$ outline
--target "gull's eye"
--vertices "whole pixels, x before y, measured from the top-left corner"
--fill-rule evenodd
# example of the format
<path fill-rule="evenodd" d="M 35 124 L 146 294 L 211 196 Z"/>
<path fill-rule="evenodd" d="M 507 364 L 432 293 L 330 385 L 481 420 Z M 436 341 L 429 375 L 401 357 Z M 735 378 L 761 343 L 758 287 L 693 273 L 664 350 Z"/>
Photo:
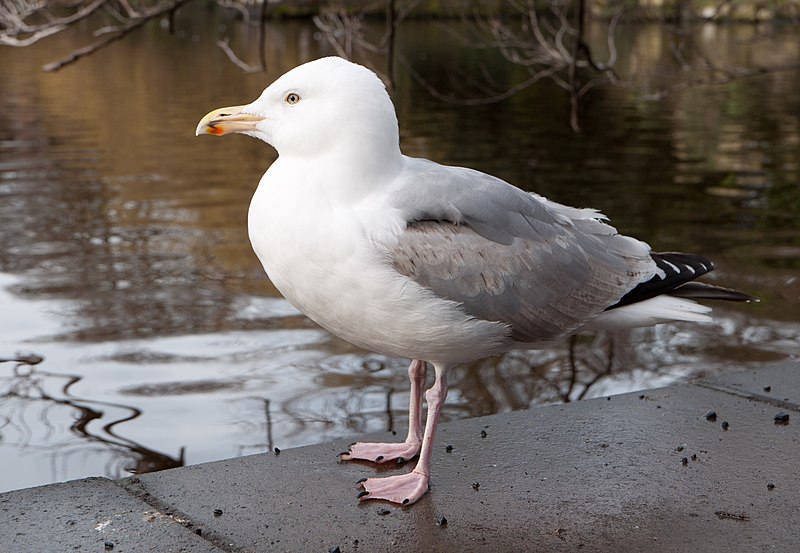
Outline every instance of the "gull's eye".
<path fill-rule="evenodd" d="M 300 97 L 297 93 L 291 92 L 285 97 L 285 101 L 289 104 L 292 105 L 296 104 L 300 101 Z"/>

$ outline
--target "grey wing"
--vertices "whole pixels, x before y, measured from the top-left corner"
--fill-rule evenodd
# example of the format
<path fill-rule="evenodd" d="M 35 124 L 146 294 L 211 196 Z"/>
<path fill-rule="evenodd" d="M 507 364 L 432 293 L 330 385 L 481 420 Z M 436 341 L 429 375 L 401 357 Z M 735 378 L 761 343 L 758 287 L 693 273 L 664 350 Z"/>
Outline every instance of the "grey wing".
<path fill-rule="evenodd" d="M 468 314 L 479 319 L 502 322 L 510 326 L 512 338 L 521 342 L 542 342 L 568 334 L 616 302 L 627 292 L 653 275 L 654 267 L 646 244 L 620 235 L 610 226 L 603 223 L 595 212 L 566 207 L 526 193 L 498 179 L 467 169 L 444 167 L 431 163 L 427 172 L 415 173 L 415 193 L 398 196 L 398 204 L 407 216 L 407 226 L 389 252 L 395 269 L 440 296 L 460 303 Z"/>

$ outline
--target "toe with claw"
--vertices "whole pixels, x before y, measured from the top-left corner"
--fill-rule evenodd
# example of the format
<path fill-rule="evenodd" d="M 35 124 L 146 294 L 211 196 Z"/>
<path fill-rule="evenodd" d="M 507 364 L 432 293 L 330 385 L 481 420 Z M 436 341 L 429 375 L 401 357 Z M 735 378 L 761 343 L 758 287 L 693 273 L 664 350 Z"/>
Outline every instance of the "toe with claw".
<path fill-rule="evenodd" d="M 363 489 L 357 496 L 361 501 L 376 499 L 389 501 L 404 506 L 413 504 L 427 492 L 429 484 L 429 476 L 413 471 L 408 474 L 378 478 L 369 478 L 360 482 Z"/>
<path fill-rule="evenodd" d="M 356 443 L 351 445 L 348 451 L 339 454 L 339 458 L 344 461 L 357 460 L 364 460 L 379 463 L 384 463 L 395 460 L 402 464 L 407 460 L 416 456 L 420 449 L 420 443 L 410 442 L 405 442 L 401 443 Z"/>

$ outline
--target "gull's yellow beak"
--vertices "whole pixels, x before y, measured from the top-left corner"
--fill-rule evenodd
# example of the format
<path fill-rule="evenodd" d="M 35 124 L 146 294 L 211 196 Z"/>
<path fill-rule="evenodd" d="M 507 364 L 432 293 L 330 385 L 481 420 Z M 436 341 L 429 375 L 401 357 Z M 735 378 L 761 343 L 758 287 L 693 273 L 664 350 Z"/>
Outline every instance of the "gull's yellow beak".
<path fill-rule="evenodd" d="M 241 113 L 246 106 L 232 106 L 214 110 L 203 117 L 196 128 L 196 136 L 203 134 L 210 134 L 220 136 L 231 133 L 251 131 L 255 129 L 255 125 L 264 119 L 263 117 L 251 114 Z"/>

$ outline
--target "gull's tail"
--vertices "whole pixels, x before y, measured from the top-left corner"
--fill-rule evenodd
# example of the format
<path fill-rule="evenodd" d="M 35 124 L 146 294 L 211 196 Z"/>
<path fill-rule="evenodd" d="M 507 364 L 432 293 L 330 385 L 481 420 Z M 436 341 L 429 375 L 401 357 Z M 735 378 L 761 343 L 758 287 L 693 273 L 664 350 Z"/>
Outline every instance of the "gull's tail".
<path fill-rule="evenodd" d="M 649 325 L 672 321 L 708 322 L 712 319 L 708 314 L 712 309 L 692 300 L 720 300 L 742 302 L 759 301 L 750 295 L 735 290 L 701 282 L 694 282 L 695 279 L 713 270 L 713 264 L 706 258 L 695 254 L 671 253 L 652 253 L 651 255 L 658 269 L 658 273 L 649 280 L 638 285 L 626 294 L 615 304 L 608 308 L 586 326 L 590 328 L 629 328 Z"/>
<path fill-rule="evenodd" d="M 757 301 L 756 298 L 735 290 L 693 281 L 714 269 L 712 262 L 703 256 L 690 254 L 669 252 L 670 253 L 652 253 L 651 257 L 656 264 L 658 273 L 649 280 L 638 285 L 626 294 L 615 304 L 609 307 L 607 311 L 644 301 L 658 296 L 667 295 L 681 298 L 722 300 L 744 302 Z"/>

